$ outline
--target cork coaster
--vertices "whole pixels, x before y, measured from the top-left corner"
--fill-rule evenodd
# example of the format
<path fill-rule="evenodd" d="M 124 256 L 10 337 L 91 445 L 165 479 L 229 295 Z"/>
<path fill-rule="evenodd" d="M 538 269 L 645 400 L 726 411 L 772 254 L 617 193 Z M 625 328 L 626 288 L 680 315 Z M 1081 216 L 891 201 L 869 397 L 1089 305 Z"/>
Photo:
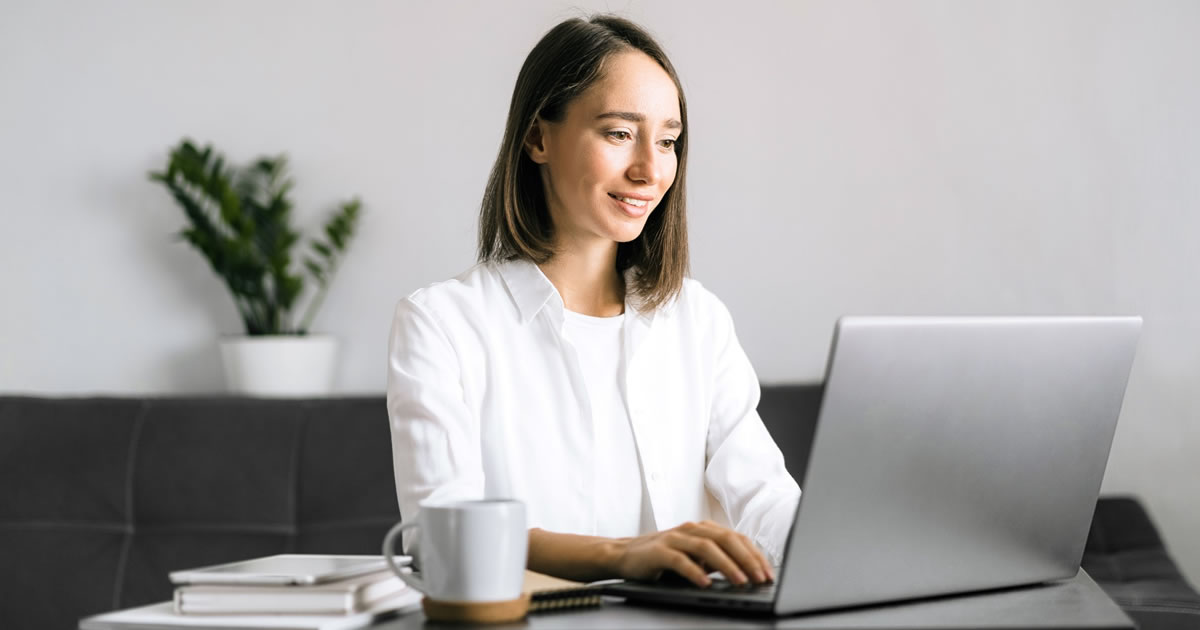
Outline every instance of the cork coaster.
<path fill-rule="evenodd" d="M 428 597 L 422 598 L 422 605 L 426 618 L 431 621 L 458 623 L 502 623 L 515 621 L 525 618 L 530 605 L 531 594 L 525 591 L 519 599 L 495 602 L 451 602 L 434 600 Z"/>

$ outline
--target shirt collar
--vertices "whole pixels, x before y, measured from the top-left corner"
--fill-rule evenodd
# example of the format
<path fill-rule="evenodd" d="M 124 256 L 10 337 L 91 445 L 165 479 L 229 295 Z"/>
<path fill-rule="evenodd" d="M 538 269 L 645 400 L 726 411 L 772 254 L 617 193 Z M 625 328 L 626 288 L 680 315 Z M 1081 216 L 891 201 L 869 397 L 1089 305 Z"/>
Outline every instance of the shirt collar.
<path fill-rule="evenodd" d="M 522 324 L 530 322 L 544 306 L 554 297 L 560 306 L 563 302 L 554 286 L 536 264 L 524 259 L 515 259 L 497 263 L 498 270 L 506 285 L 510 294 L 518 309 Z"/>
<path fill-rule="evenodd" d="M 555 309 L 555 313 L 560 318 L 565 307 L 561 295 L 537 265 L 530 261 L 522 259 L 514 259 L 498 263 L 498 269 L 518 309 L 523 324 L 528 323 L 544 308 L 548 305 Z M 640 319 L 648 323 L 653 320 L 653 312 L 644 312 L 640 307 L 642 302 L 631 292 L 627 291 L 625 305 L 627 320 Z M 632 286 L 635 270 L 631 268 L 625 271 L 626 288 Z"/>

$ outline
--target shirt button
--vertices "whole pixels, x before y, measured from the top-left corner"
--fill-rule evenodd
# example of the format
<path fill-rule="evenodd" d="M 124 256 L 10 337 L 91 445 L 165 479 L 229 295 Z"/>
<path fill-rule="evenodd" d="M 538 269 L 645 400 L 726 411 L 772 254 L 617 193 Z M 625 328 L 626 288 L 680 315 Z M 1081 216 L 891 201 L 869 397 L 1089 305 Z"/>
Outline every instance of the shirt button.
<path fill-rule="evenodd" d="M 656 472 L 652 472 L 650 475 L 650 481 L 655 482 L 659 481 L 660 475 Z"/>

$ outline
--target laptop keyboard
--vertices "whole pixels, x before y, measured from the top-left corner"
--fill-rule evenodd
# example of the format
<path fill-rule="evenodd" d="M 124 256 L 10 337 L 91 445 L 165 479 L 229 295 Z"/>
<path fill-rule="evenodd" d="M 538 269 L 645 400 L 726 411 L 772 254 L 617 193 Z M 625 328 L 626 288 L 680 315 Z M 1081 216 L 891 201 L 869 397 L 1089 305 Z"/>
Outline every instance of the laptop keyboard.
<path fill-rule="evenodd" d="M 711 582 L 709 587 L 700 587 L 682 578 L 664 579 L 655 584 L 659 587 L 665 587 L 675 590 L 693 591 L 699 593 L 729 595 L 753 595 L 756 599 L 760 597 L 767 598 L 772 598 L 776 587 L 775 583 L 757 585 L 752 583 L 739 586 L 734 584 L 726 579 L 718 572 L 708 574 Z"/>
<path fill-rule="evenodd" d="M 774 600 L 776 587 L 775 583 L 760 585 L 749 584 L 742 586 L 734 585 L 718 573 L 712 573 L 710 586 L 706 588 L 699 587 L 684 579 L 673 574 L 668 574 L 658 581 L 650 583 L 631 581 L 623 581 L 609 586 L 606 593 L 638 601 L 650 601 L 705 605 L 717 605 L 723 608 L 750 608 L 766 610 Z"/>
<path fill-rule="evenodd" d="M 702 588 L 692 585 L 691 588 L 704 591 L 711 592 L 745 593 L 760 594 L 773 594 L 775 587 L 775 583 L 763 584 L 758 584 L 748 583 L 744 585 L 736 585 L 726 579 L 719 577 L 713 577 L 710 586 L 706 588 Z"/>

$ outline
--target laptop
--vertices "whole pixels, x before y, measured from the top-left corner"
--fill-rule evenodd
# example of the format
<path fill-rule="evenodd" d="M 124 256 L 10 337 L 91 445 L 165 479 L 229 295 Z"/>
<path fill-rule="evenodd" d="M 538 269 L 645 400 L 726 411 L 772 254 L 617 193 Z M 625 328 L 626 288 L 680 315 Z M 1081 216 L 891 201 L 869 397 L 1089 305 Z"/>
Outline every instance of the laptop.
<path fill-rule="evenodd" d="M 836 324 L 823 395 L 801 495 L 775 584 L 746 589 L 719 580 L 706 590 L 686 584 L 623 582 L 608 586 L 605 592 L 632 600 L 782 615 L 1040 583 L 1074 577 L 1078 571 L 1142 326 L 1140 317 L 843 317 Z"/>

